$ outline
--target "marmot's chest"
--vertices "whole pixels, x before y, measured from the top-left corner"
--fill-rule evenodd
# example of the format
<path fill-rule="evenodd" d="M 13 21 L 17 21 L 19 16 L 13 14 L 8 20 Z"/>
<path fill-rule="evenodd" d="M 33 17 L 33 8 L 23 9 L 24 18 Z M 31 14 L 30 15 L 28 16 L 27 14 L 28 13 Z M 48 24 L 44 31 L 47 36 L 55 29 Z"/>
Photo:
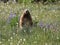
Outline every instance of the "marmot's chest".
<path fill-rule="evenodd" d="M 26 18 L 24 18 L 23 21 L 24 22 L 23 25 L 30 25 L 30 20 Z"/>

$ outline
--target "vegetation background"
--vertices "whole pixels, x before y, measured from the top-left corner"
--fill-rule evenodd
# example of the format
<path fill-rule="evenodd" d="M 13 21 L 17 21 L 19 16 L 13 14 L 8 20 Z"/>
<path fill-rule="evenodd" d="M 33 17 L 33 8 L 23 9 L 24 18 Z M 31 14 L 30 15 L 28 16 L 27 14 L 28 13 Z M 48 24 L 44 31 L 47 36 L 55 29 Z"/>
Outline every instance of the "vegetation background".
<path fill-rule="evenodd" d="M 58 0 L 54 0 L 54 1 L 57 1 L 53 3 L 52 1 L 53 1 L 53 0 L 47 0 L 47 1 L 51 1 L 51 2 L 46 3 L 48 4 L 42 4 L 41 2 L 37 3 L 39 2 L 35 3 L 31 3 L 32 0 L 18 0 L 18 3 L 12 2 L 8 2 L 6 3 L 0 2 L 0 45 L 60 45 L 60 1 Z M 33 20 L 34 25 L 31 29 L 30 26 L 27 30 L 26 28 L 22 29 L 25 31 L 23 31 L 18 27 L 19 19 L 21 15 L 24 10 L 25 9 L 29 9 L 30 12 Z M 25 32 L 26 31 L 28 32 Z"/>

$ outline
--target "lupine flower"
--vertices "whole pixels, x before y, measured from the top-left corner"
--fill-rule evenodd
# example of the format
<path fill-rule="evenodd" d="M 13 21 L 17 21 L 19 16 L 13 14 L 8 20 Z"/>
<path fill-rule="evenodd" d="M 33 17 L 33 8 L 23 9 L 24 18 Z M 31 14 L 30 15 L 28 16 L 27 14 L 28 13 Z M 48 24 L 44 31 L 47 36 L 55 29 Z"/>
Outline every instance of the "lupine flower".
<path fill-rule="evenodd" d="M 42 29 L 45 25 L 42 20 L 41 22 L 40 20 L 39 25 Z"/>
<path fill-rule="evenodd" d="M 50 24 L 48 22 L 45 26 L 46 29 L 49 29 L 50 28 Z"/>
<path fill-rule="evenodd" d="M 10 22 L 12 18 L 16 17 L 16 13 L 10 13 L 8 18 L 7 23 L 11 23 Z"/>

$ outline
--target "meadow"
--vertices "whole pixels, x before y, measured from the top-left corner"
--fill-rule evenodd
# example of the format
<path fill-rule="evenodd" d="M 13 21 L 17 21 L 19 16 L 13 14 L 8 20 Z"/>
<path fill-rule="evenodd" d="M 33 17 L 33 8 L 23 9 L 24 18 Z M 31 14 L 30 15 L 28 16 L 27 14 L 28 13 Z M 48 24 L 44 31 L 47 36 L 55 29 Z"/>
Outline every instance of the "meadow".
<path fill-rule="evenodd" d="M 20 3 L 9 3 L 5 4 L 1 2 L 0 5 L 0 45 L 60 45 L 60 3 L 54 4 L 50 4 L 44 5 L 40 3 L 39 4 L 33 3 L 25 3 L 27 4 L 23 3 L 19 4 Z M 18 26 L 19 18 L 23 12 L 24 10 L 25 9 L 29 9 L 30 12 L 33 20 L 34 26 L 32 28 L 24 29 L 22 30 L 28 30 L 28 32 L 25 32 L 21 30 Z M 13 16 L 12 16 L 9 18 L 10 13 L 11 15 L 15 15 Z M 11 18 L 13 19 L 10 19 Z"/>

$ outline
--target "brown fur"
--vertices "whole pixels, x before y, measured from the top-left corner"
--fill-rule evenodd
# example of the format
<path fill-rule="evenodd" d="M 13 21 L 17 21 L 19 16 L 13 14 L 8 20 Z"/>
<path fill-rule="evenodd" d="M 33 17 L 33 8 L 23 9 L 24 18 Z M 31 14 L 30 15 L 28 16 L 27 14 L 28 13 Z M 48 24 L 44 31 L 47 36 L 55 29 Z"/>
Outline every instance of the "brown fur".
<path fill-rule="evenodd" d="M 27 28 L 28 26 L 32 26 L 33 22 L 32 23 L 32 18 L 30 12 L 26 9 L 23 13 L 20 18 L 20 23 L 19 21 L 20 25 L 20 28 L 24 28 L 23 27 L 26 23 Z"/>

